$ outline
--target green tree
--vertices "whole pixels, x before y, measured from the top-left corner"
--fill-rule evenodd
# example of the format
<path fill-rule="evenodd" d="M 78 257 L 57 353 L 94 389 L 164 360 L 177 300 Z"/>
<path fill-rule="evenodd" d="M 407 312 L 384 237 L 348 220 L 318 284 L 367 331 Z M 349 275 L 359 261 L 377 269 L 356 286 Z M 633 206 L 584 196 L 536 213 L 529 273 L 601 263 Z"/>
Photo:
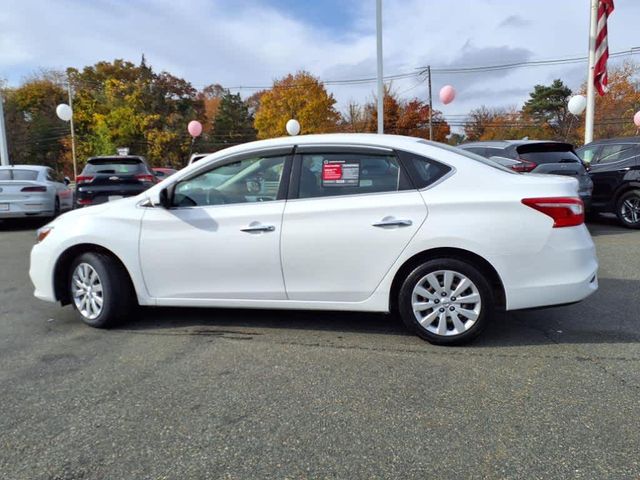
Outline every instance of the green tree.
<path fill-rule="evenodd" d="M 286 133 L 285 129 L 286 123 L 289 119 L 294 118 L 300 122 L 302 133 L 323 133 L 336 131 L 339 115 L 334 106 L 336 102 L 333 96 L 327 92 L 322 83 L 308 72 L 302 71 L 294 75 L 290 74 L 281 79 L 275 81 L 272 88 L 261 95 L 259 108 L 255 116 L 255 126 L 258 138 L 266 138 L 282 136 Z"/>
<path fill-rule="evenodd" d="M 541 127 L 534 135 L 538 138 L 547 138 L 550 136 L 557 139 L 562 139 L 566 134 L 569 124 L 570 117 L 567 104 L 572 92 L 560 79 L 556 79 L 549 86 L 541 85 L 535 85 L 533 90 L 530 94 L 530 98 L 525 103 L 522 109 L 522 114 L 530 120 L 532 120 Z"/>
<path fill-rule="evenodd" d="M 215 116 L 213 120 L 213 127 L 211 131 L 211 135 L 214 143 L 225 145 L 243 143 L 256 139 L 256 132 L 253 126 L 253 118 L 250 114 L 247 104 L 242 99 L 240 94 L 232 94 L 227 90 L 221 97 L 219 105 Z"/>

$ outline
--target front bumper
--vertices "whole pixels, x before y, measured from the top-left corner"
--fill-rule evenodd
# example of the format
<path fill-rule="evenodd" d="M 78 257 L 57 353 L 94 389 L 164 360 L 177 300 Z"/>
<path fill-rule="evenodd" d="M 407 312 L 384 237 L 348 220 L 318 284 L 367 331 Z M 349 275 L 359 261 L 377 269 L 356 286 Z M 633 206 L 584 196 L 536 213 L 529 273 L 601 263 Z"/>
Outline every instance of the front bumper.
<path fill-rule="evenodd" d="M 56 255 L 47 247 L 46 239 L 41 243 L 37 244 L 32 248 L 30 256 L 30 265 L 29 274 L 31 281 L 34 286 L 34 296 L 39 299 L 50 302 L 56 302 L 53 280 L 54 278 L 53 271 L 54 273 Z M 49 235 L 52 235 L 56 232 L 53 232 Z"/>

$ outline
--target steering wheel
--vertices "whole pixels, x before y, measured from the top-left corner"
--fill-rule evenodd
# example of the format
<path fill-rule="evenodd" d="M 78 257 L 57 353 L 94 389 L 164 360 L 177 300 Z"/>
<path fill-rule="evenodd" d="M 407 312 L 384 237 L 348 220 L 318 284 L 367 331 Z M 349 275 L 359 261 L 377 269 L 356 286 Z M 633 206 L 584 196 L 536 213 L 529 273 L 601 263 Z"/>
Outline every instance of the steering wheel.
<path fill-rule="evenodd" d="M 206 205 L 219 205 L 228 203 L 225 195 L 221 192 L 215 188 L 207 189 L 206 198 Z"/>

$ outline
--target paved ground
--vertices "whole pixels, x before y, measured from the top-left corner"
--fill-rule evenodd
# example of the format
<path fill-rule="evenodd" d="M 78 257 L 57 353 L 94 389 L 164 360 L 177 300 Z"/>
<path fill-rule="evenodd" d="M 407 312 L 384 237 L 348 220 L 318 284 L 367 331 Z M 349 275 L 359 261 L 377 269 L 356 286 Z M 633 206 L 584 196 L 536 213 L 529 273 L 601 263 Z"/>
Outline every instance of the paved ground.
<path fill-rule="evenodd" d="M 33 225 L 0 226 L 0 479 L 379 478 L 461 479 L 466 478 L 640 479 L 640 233 L 619 228 L 605 219 L 591 227 L 601 260 L 600 291 L 582 304 L 564 308 L 513 314 L 497 320 L 472 347 L 436 348 L 405 332 L 397 320 L 377 315 L 216 310 L 147 309 L 136 322 L 114 331 L 93 330 L 78 323 L 70 309 L 33 300 L 27 274 L 29 250 L 34 237 Z"/>

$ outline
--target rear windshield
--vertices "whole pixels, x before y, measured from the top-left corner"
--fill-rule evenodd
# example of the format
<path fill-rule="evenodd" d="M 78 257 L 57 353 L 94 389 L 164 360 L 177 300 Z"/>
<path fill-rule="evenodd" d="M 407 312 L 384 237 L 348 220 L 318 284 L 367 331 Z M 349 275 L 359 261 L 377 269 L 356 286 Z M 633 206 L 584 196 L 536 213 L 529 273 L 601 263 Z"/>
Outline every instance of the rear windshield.
<path fill-rule="evenodd" d="M 129 174 L 146 173 L 146 169 L 144 163 L 137 159 L 100 159 L 98 160 L 94 159 L 89 161 L 86 165 L 83 171 L 83 174 L 98 174 L 102 173 L 107 174 Z"/>
<path fill-rule="evenodd" d="M 423 140 L 418 140 L 418 144 L 419 143 L 435 146 L 442 149 L 453 152 L 471 159 L 490 167 L 500 170 L 506 173 L 513 174 L 518 174 L 518 173 L 510 169 L 503 166 L 496 162 L 477 154 L 463 148 L 455 147 L 445 144 Z"/>
<path fill-rule="evenodd" d="M 518 146 L 516 150 L 519 158 L 533 162 L 537 164 L 556 163 L 580 163 L 580 159 L 573 150 L 573 146 L 569 144 L 557 143 L 542 143 L 538 144 L 530 144 Z"/>
<path fill-rule="evenodd" d="M 15 169 L 2 169 L 0 172 L 0 181 L 14 180 L 21 181 L 33 181 L 37 180 L 38 175 L 38 171 L 33 170 Z"/>

